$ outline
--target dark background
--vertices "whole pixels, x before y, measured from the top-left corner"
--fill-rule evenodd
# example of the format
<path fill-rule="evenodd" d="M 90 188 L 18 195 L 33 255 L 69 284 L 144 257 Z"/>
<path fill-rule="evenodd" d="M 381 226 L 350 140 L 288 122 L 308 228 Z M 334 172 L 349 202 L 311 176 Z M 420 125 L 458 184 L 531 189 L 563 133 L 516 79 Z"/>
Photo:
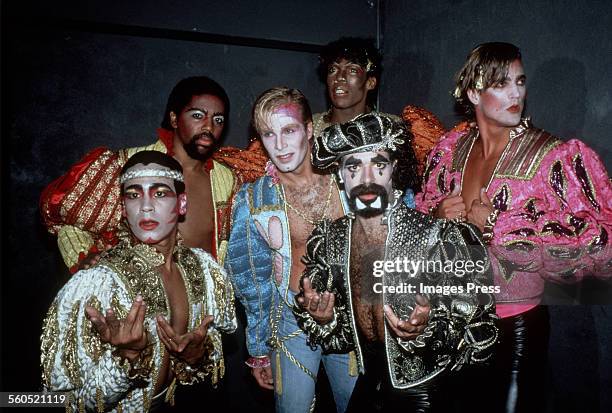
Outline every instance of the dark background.
<path fill-rule="evenodd" d="M 527 114 L 531 115 L 536 125 L 566 138 L 580 137 L 597 151 L 610 171 L 612 144 L 608 138 L 612 125 L 612 3 L 607 1 L 412 1 L 318 0 L 289 2 L 276 0 L 260 1 L 66 1 L 44 2 L 26 0 L 2 2 L 2 260 L 1 391 L 34 391 L 40 389 L 39 338 L 42 318 L 54 295 L 69 276 L 52 238 L 39 221 L 38 198 L 42 189 L 95 146 L 118 148 L 153 143 L 169 92 L 179 79 L 204 73 L 225 86 L 232 104 L 226 143 L 242 147 L 247 144 L 251 105 L 260 92 L 275 85 L 298 87 L 308 96 L 315 112 L 326 110 L 324 87 L 316 73 L 318 47 L 341 36 L 377 36 L 384 54 L 384 69 L 379 96 L 381 110 L 398 114 L 406 103 L 422 105 L 440 117 L 448 128 L 457 121 L 452 100 L 453 76 L 472 47 L 484 41 L 510 41 L 522 48 L 529 89 Z M 552 412 L 612 412 L 612 306 L 584 305 L 552 306 L 551 367 L 549 383 L 542 383 Z M 230 360 L 225 397 L 228 411 L 264 408 L 270 403 L 254 386 L 241 362 L 244 355 L 237 349 L 228 354 Z M 567 304 L 579 302 L 584 293 L 581 288 L 571 290 Z M 595 285 L 598 291 L 610 292 L 607 285 Z"/>

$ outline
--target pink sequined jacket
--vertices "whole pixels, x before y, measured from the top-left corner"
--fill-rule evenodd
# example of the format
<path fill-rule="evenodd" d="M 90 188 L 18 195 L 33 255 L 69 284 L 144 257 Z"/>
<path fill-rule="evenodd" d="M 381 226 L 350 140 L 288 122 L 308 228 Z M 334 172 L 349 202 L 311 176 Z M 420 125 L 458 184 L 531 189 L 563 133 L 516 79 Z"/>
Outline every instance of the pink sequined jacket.
<path fill-rule="evenodd" d="M 493 229 L 491 249 L 495 270 L 495 283 L 501 287 L 501 293 L 496 295 L 499 315 L 503 317 L 519 313 L 539 303 L 544 286 L 544 279 L 565 280 L 577 280 L 587 274 L 602 275 L 610 271 L 610 254 L 609 237 L 612 233 L 612 187 L 605 168 L 598 156 L 588 146 L 576 139 L 564 142 L 544 131 L 533 127 L 528 119 L 524 119 L 518 127 L 511 131 L 509 144 L 501 155 L 495 172 L 485 191 L 499 214 Z M 457 185 L 461 185 L 463 171 L 473 143 L 478 136 L 478 129 L 472 128 L 467 131 L 447 133 L 430 152 L 423 180 L 423 192 L 416 196 L 417 210 L 430 213 Z"/>

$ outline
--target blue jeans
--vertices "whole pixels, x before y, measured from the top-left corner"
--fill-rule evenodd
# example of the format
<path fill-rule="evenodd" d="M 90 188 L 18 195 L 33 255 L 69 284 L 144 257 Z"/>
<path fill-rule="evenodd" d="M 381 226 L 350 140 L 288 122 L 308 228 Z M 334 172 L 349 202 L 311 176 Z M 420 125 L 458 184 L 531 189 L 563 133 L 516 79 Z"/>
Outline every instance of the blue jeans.
<path fill-rule="evenodd" d="M 338 354 L 322 355 L 320 347 L 313 351 L 307 344 L 307 339 L 304 333 L 299 329 L 294 315 L 288 306 L 283 305 L 278 327 L 278 336 L 281 341 L 289 336 L 291 337 L 282 342 L 286 349 L 309 373 L 305 371 L 287 356 L 283 348 L 278 348 L 273 352 L 271 361 L 275 386 L 275 404 L 277 413 L 309 413 L 315 394 L 315 382 L 321 360 L 322 361 L 331 386 L 338 413 L 342 413 L 346 410 L 357 376 L 349 376 L 349 354 Z M 279 389 L 277 381 L 278 377 L 277 353 L 280 357 L 280 366 L 281 386 Z"/>

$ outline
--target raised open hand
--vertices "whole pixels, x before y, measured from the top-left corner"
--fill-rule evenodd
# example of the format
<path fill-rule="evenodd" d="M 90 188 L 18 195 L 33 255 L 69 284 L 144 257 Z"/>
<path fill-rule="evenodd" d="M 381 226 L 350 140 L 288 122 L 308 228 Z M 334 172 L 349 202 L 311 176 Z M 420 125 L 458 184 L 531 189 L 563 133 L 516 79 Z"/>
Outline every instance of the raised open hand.
<path fill-rule="evenodd" d="M 106 317 L 91 306 L 87 306 L 85 310 L 88 318 L 99 335 L 100 339 L 103 343 L 109 343 L 118 349 L 120 355 L 130 360 L 134 360 L 147 345 L 147 335 L 144 325 L 144 320 L 146 312 L 146 305 L 139 294 L 132 304 L 131 308 L 125 319 L 118 320 L 112 309 L 106 309 Z"/>

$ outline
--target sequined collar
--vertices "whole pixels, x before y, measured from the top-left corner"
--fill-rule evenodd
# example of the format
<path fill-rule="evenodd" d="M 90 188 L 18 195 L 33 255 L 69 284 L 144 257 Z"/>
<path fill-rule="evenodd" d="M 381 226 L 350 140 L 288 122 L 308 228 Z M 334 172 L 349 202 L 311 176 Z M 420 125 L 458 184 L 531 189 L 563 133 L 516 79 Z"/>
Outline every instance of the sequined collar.
<path fill-rule="evenodd" d="M 147 305 L 147 315 L 151 316 L 159 313 L 167 314 L 169 307 L 159 268 L 165 261 L 164 255 L 159 252 L 154 248 L 146 244 L 138 243 L 132 246 L 126 239 L 103 255 L 100 261 L 100 265 L 106 266 L 115 272 L 124 284 L 130 300 L 134 300 L 137 294 L 141 294 Z M 177 242 L 173 252 L 174 260 L 182 274 L 189 302 L 193 304 L 195 297 L 203 297 L 204 281 L 202 275 L 203 269 L 196 255 L 188 248 Z"/>
<path fill-rule="evenodd" d="M 459 172 L 463 173 L 468 158 L 472 148 L 476 140 L 479 136 L 479 131 L 477 126 L 469 128 L 467 133 L 466 133 L 458 139 L 454 152 L 452 162 L 452 172 Z M 515 138 L 523 135 L 532 125 L 530 117 L 526 117 L 521 119 L 520 123 L 515 127 L 510 130 L 508 147 Z"/>

